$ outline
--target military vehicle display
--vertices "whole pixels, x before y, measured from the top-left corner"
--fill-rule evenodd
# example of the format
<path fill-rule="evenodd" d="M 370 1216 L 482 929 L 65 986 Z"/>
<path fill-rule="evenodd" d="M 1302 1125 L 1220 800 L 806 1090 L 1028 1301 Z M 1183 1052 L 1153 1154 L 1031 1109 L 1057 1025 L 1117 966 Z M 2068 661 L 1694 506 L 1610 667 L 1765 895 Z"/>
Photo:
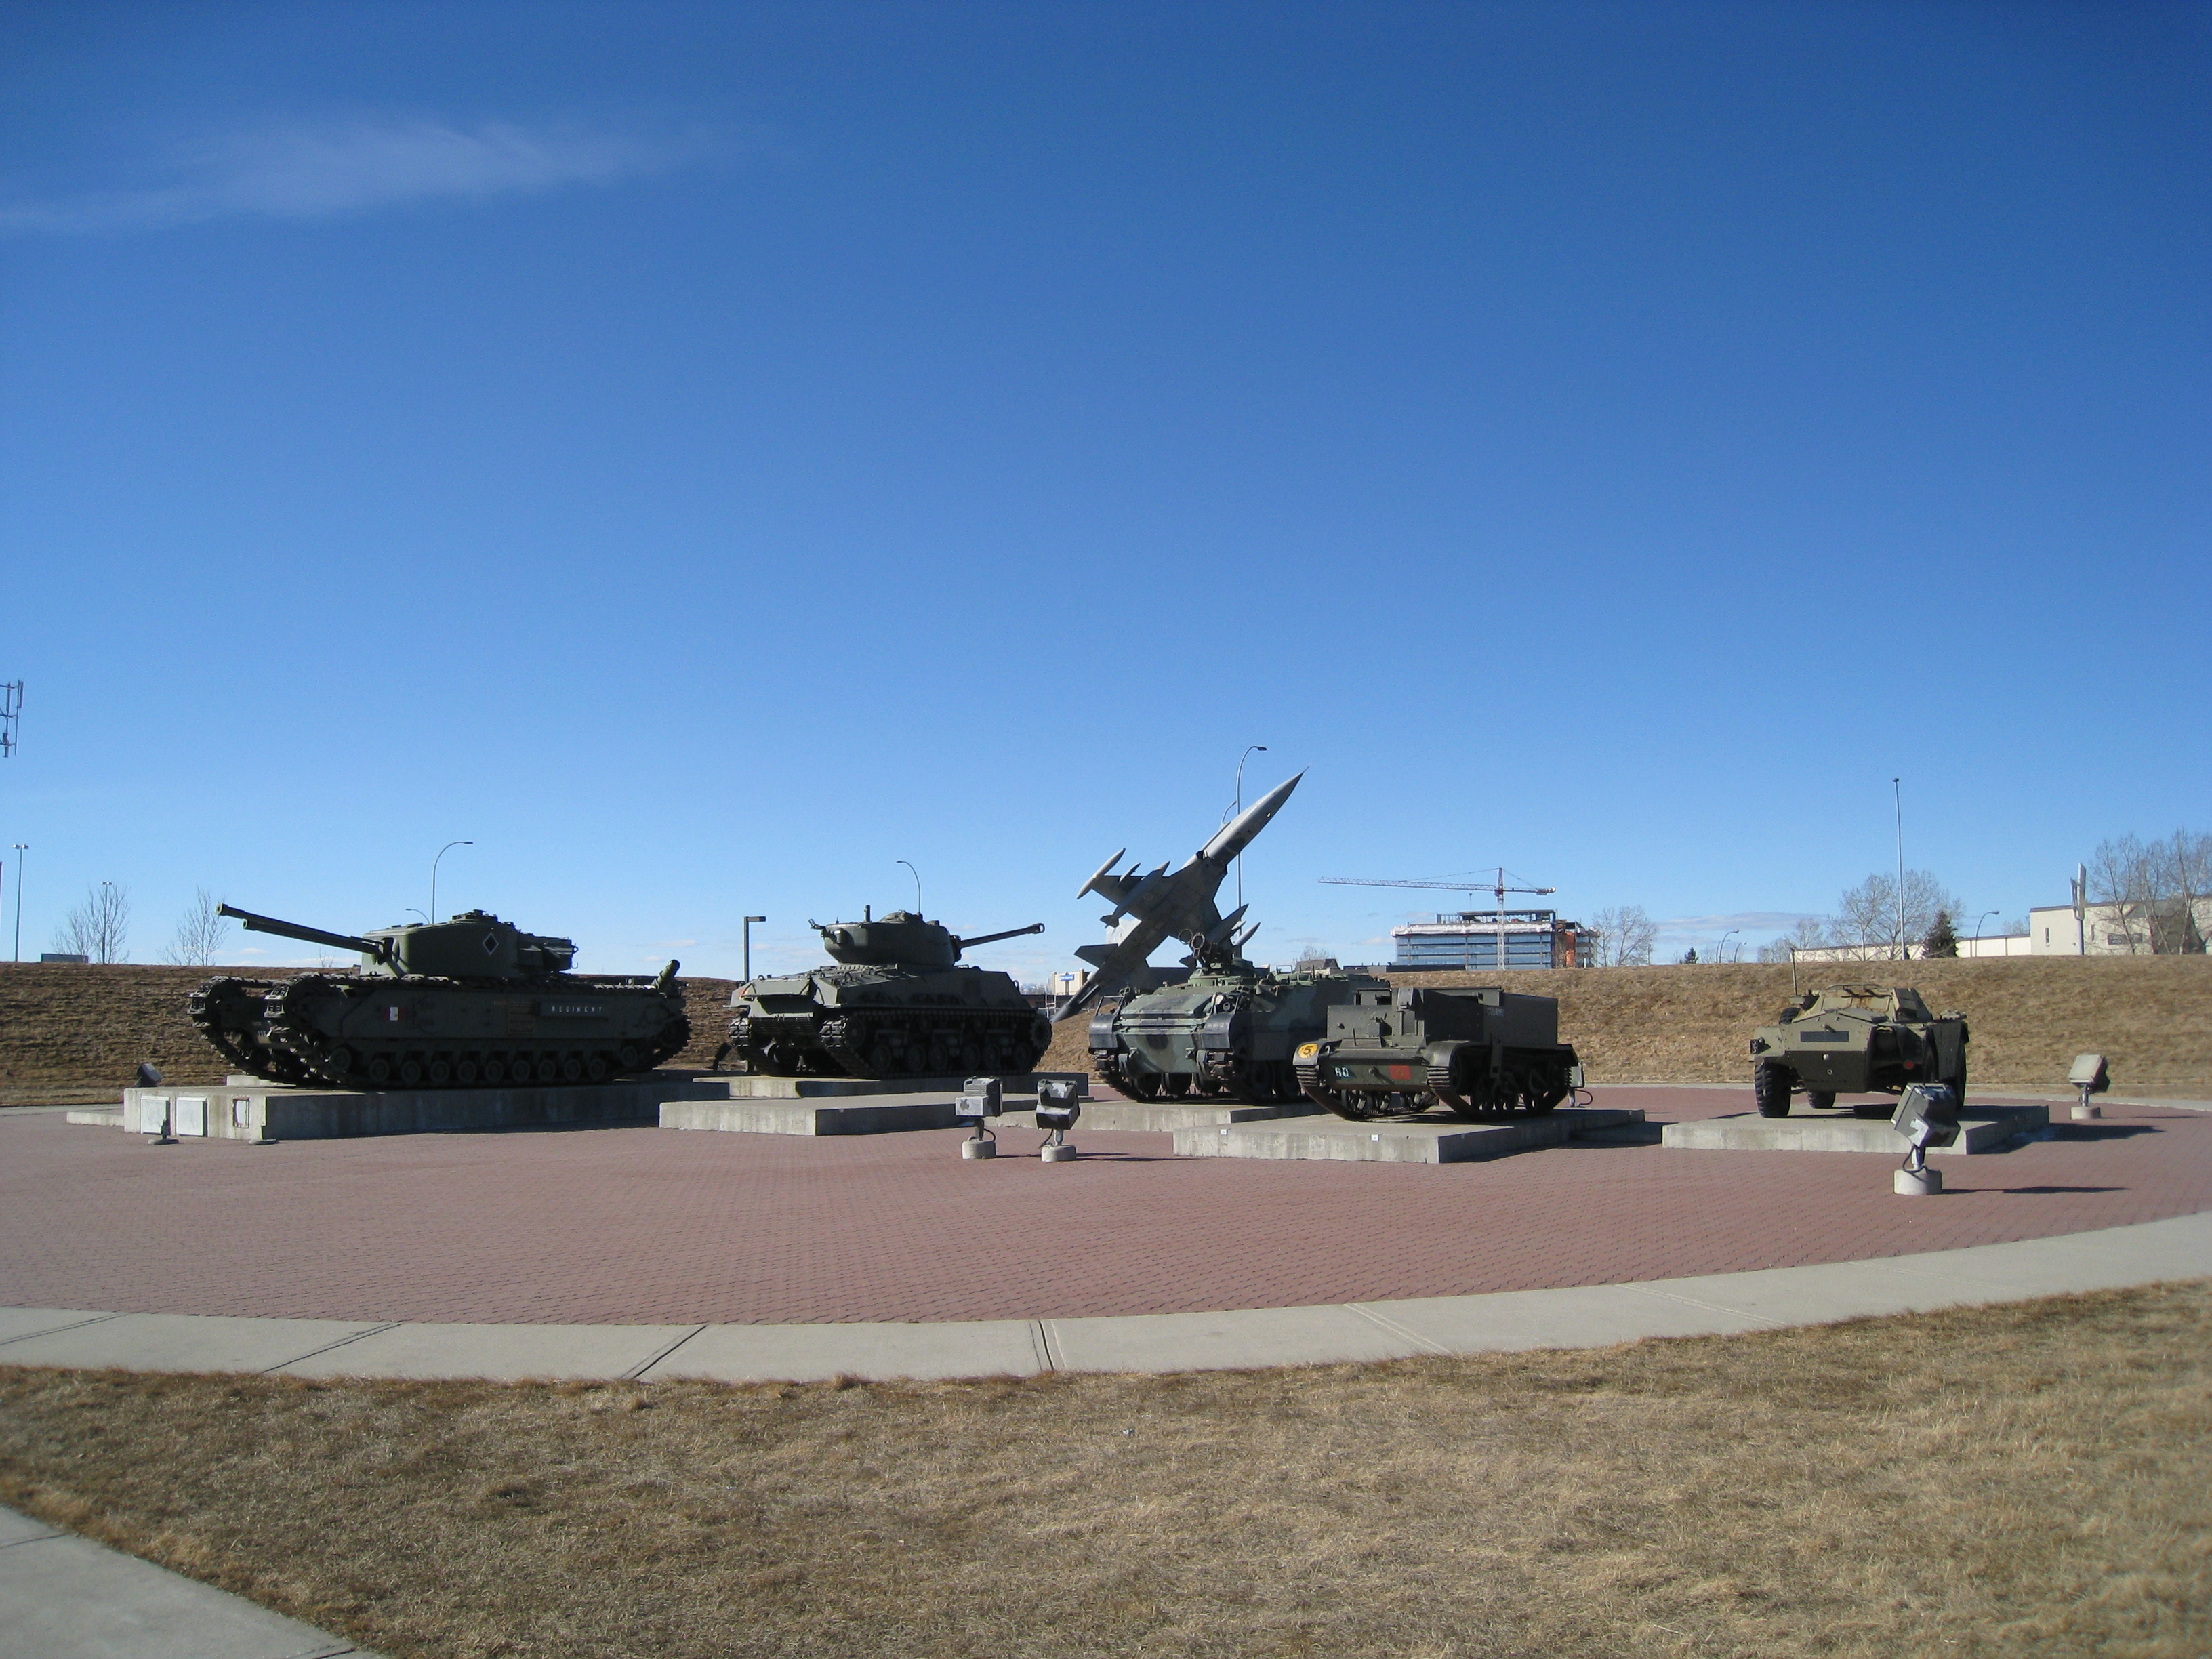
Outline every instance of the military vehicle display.
<path fill-rule="evenodd" d="M 1097 1013 L 1088 1029 L 1093 1072 L 1103 1082 L 1136 1099 L 1187 1097 L 1266 1103 L 1297 1100 L 1302 1094 L 1292 1058 L 1298 1047 L 1325 1033 L 1328 1010 L 1364 988 L 1382 988 L 1382 981 L 1364 975 L 1313 969 L 1278 975 L 1243 961 L 1217 958 L 1202 965 L 1185 981 L 1133 995 Z"/>
<path fill-rule="evenodd" d="M 835 964 L 791 975 L 754 979 L 732 993 L 729 1051 L 746 1070 L 769 1075 L 880 1077 L 1022 1073 L 1032 1070 L 1051 1043 L 1051 1021 L 1030 1003 L 1009 975 L 957 963 L 964 948 L 1042 932 L 1043 923 L 968 939 L 956 937 L 942 925 L 902 909 L 875 920 L 869 909 L 861 923 L 808 923 L 820 933 Z"/>
<path fill-rule="evenodd" d="M 683 1050 L 691 1034 L 674 960 L 656 976 L 574 975 L 568 971 L 577 950 L 570 939 L 527 933 L 484 911 L 467 911 L 441 923 L 396 926 L 356 936 L 329 933 L 225 906 L 218 908 L 248 928 L 361 954 L 361 968 L 352 974 L 307 973 L 283 981 L 215 976 L 192 993 L 187 1015 L 217 1053 L 243 1072 L 284 1084 L 327 1083 L 350 1089 L 596 1082 L 649 1070 Z"/>
<path fill-rule="evenodd" d="M 1757 1028 L 1750 1040 L 1754 1098 L 1760 1115 L 1787 1116 L 1793 1092 L 1802 1092 L 1814 1109 L 1833 1108 L 1838 1093 L 1899 1093 L 1913 1083 L 1940 1083 L 1950 1087 L 1961 1107 L 1966 1100 L 1967 1024 L 1962 1014 L 1933 1014 L 1915 988 L 1850 983 L 1808 992 L 1781 1010 L 1775 1024 Z"/>
<path fill-rule="evenodd" d="M 1386 987 L 1358 989 L 1346 1003 L 1329 1009 L 1327 1035 L 1300 1045 L 1294 1056 L 1297 1082 L 1307 1097 L 1339 1116 L 1355 1121 L 1419 1115 L 1438 1104 L 1462 1120 L 1480 1121 L 1552 1111 L 1582 1085 L 1582 1072 L 1572 1046 L 1559 1043 L 1557 1000 L 1488 988 L 1449 990 Z"/>

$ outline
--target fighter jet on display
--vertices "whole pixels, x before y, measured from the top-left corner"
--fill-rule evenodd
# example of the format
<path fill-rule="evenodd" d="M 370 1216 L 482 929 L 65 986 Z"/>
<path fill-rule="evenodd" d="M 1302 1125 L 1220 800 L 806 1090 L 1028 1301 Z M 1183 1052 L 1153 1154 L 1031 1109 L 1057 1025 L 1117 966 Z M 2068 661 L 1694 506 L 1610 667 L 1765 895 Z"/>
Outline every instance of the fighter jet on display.
<path fill-rule="evenodd" d="M 1112 873 L 1127 849 L 1117 850 L 1079 890 L 1079 896 L 1094 891 L 1108 898 L 1115 908 L 1102 919 L 1110 930 L 1107 942 L 1079 947 L 1075 953 L 1095 969 L 1088 984 L 1054 1015 L 1055 1021 L 1066 1018 L 1105 995 L 1126 987 L 1157 947 L 1170 937 L 1184 943 L 1194 957 L 1223 950 L 1237 951 L 1257 930 L 1258 924 L 1239 927 L 1248 907 L 1241 905 L 1225 917 L 1218 911 L 1214 898 L 1235 858 L 1269 822 L 1302 779 L 1303 771 L 1260 799 L 1170 874 L 1166 863 L 1141 876 L 1136 866 L 1119 875 Z"/>

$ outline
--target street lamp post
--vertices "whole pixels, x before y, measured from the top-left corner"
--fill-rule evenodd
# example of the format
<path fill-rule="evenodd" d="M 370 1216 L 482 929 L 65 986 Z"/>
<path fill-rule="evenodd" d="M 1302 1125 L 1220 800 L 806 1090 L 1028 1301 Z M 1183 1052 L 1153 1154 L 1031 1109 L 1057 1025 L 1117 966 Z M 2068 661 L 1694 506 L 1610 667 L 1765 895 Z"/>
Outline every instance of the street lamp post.
<path fill-rule="evenodd" d="M 1977 960 L 1979 956 L 1978 946 L 1981 937 L 1981 922 L 1999 913 L 1994 909 L 1984 911 L 1976 921 L 1973 935 L 1975 947 L 1973 955 Z"/>
<path fill-rule="evenodd" d="M 750 927 L 756 922 L 764 922 L 768 919 L 763 915 L 749 915 L 743 917 L 743 946 L 744 975 L 745 981 L 750 982 L 752 977 L 750 966 Z"/>
<path fill-rule="evenodd" d="M 18 854 L 15 895 L 15 912 L 14 933 L 14 944 L 11 959 L 20 963 L 20 945 L 22 897 L 25 861 L 21 855 L 27 852 L 27 843 L 15 843 L 12 846 Z"/>
<path fill-rule="evenodd" d="M 1898 872 L 1897 902 L 1898 928 L 1898 954 L 1899 961 L 1909 959 L 1909 948 L 1905 935 L 1905 878 L 1904 857 L 1902 848 L 1901 803 L 1901 784 L 1899 779 L 1893 777 L 1893 782 L 1896 811 L 1896 829 Z"/>
<path fill-rule="evenodd" d="M 1267 752 L 1267 745 L 1253 744 L 1247 746 L 1238 763 L 1236 777 L 1236 798 L 1233 811 L 1241 815 L 1241 777 L 1244 764 L 1252 752 Z M 1236 860 L 1237 893 L 1238 907 L 1242 908 L 1242 868 L 1243 854 L 1240 850 Z"/>
<path fill-rule="evenodd" d="M 457 846 L 473 846 L 473 841 L 461 840 L 450 842 L 441 848 L 434 859 L 430 890 L 429 916 L 434 924 L 437 912 L 435 895 L 439 864 L 446 852 Z"/>
<path fill-rule="evenodd" d="M 1738 930 L 1732 929 L 1724 933 L 1719 946 L 1716 953 L 1721 963 L 1724 965 L 1727 962 L 1726 949 L 1729 939 L 1735 936 Z"/>
<path fill-rule="evenodd" d="M 922 915 L 922 907 L 921 891 L 921 884 L 917 870 L 909 861 L 901 859 L 894 861 L 906 867 L 913 877 L 916 893 L 915 915 L 919 919 Z"/>

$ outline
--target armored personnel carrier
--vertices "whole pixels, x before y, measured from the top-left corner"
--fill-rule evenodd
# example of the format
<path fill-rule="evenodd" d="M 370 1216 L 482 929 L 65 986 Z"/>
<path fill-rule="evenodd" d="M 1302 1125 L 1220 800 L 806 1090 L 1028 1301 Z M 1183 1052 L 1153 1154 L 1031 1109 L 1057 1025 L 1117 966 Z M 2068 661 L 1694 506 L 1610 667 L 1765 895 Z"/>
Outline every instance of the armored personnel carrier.
<path fill-rule="evenodd" d="M 1385 986 L 1358 989 L 1347 1003 L 1330 1008 L 1327 1035 L 1300 1045 L 1295 1057 L 1297 1081 L 1307 1097 L 1341 1117 L 1355 1121 L 1418 1115 L 1439 1103 L 1457 1117 L 1473 1121 L 1504 1117 L 1516 1111 L 1549 1113 L 1582 1085 L 1582 1071 L 1572 1046 L 1559 1043 L 1557 1000 L 1487 988 L 1453 991 Z"/>
<path fill-rule="evenodd" d="M 496 1085 L 595 1082 L 650 1069 L 683 1050 L 691 1034 L 673 960 L 656 976 L 573 975 L 568 970 L 577 949 L 569 939 L 527 933 L 484 911 L 466 911 L 441 924 L 397 926 L 350 937 L 223 907 L 219 911 L 256 930 L 361 954 L 361 968 L 352 974 L 308 973 L 282 981 L 217 976 L 199 986 L 187 1004 L 190 1018 L 217 1053 L 243 1072 L 286 1084 L 328 1083 L 348 1088 L 491 1086 Z"/>
<path fill-rule="evenodd" d="M 1134 995 L 1096 1014 L 1088 1030 L 1093 1071 L 1101 1080 L 1136 1099 L 1192 1097 L 1261 1103 L 1297 1100 L 1302 1093 L 1291 1059 L 1299 1045 L 1324 1034 L 1329 1008 L 1348 1000 L 1361 988 L 1383 988 L 1380 980 L 1335 971 L 1311 970 L 1279 975 L 1240 960 L 1205 964 L 1184 981 Z"/>
<path fill-rule="evenodd" d="M 1776 1024 L 1758 1028 L 1750 1040 L 1754 1098 L 1761 1115 L 1787 1116 L 1793 1092 L 1802 1091 L 1815 1109 L 1832 1108 L 1838 1093 L 1901 1092 L 1912 1083 L 1941 1083 L 1951 1088 L 1961 1107 L 1966 1099 L 1967 1024 L 1962 1014 L 1933 1014 L 1915 988 L 1857 984 L 1830 987 L 1806 993 L 1782 1009 Z"/>
<path fill-rule="evenodd" d="M 902 909 L 875 920 L 870 908 L 861 922 L 808 923 L 820 933 L 834 963 L 793 975 L 755 979 L 733 991 L 728 1048 L 745 1070 L 764 1074 L 866 1077 L 1000 1075 L 1030 1072 L 1050 1046 L 1051 1024 L 1006 974 L 957 963 L 965 948 L 1044 931 L 1042 923 L 969 939 L 957 938 L 940 924 Z"/>

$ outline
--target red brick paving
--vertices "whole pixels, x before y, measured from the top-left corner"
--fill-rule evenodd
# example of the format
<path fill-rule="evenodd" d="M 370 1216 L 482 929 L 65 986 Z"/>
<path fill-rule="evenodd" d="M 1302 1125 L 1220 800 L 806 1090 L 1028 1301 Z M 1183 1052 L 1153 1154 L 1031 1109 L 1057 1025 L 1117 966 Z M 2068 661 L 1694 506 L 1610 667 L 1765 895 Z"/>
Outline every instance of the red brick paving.
<path fill-rule="evenodd" d="M 964 1131 L 828 1139 L 617 1128 L 290 1143 L 264 1149 L 219 1140 L 162 1147 L 49 1115 L 0 1114 L 0 1305 L 276 1316 L 506 1322 L 750 1322 L 1054 1317 L 1291 1305 L 1595 1284 L 1890 1255 L 2118 1225 L 2212 1208 L 2212 1113 L 2113 1107 L 2106 1119 L 1999 1155 L 1939 1159 L 1950 1193 L 1934 1201 L 1893 1197 L 1887 1158 L 1838 1154 L 1692 1152 L 1626 1140 L 1571 1146 L 1480 1164 L 1439 1166 L 1173 1158 L 1169 1135 L 1077 1133 L 1084 1160 L 1050 1167 L 1024 1156 L 963 1164 L 953 1145 Z M 1747 1109 L 1743 1091 L 1601 1090 L 1600 1104 L 1644 1106 L 1656 1121 Z M 1039 1134 L 1006 1130 L 1006 1153 L 1032 1151 Z"/>

